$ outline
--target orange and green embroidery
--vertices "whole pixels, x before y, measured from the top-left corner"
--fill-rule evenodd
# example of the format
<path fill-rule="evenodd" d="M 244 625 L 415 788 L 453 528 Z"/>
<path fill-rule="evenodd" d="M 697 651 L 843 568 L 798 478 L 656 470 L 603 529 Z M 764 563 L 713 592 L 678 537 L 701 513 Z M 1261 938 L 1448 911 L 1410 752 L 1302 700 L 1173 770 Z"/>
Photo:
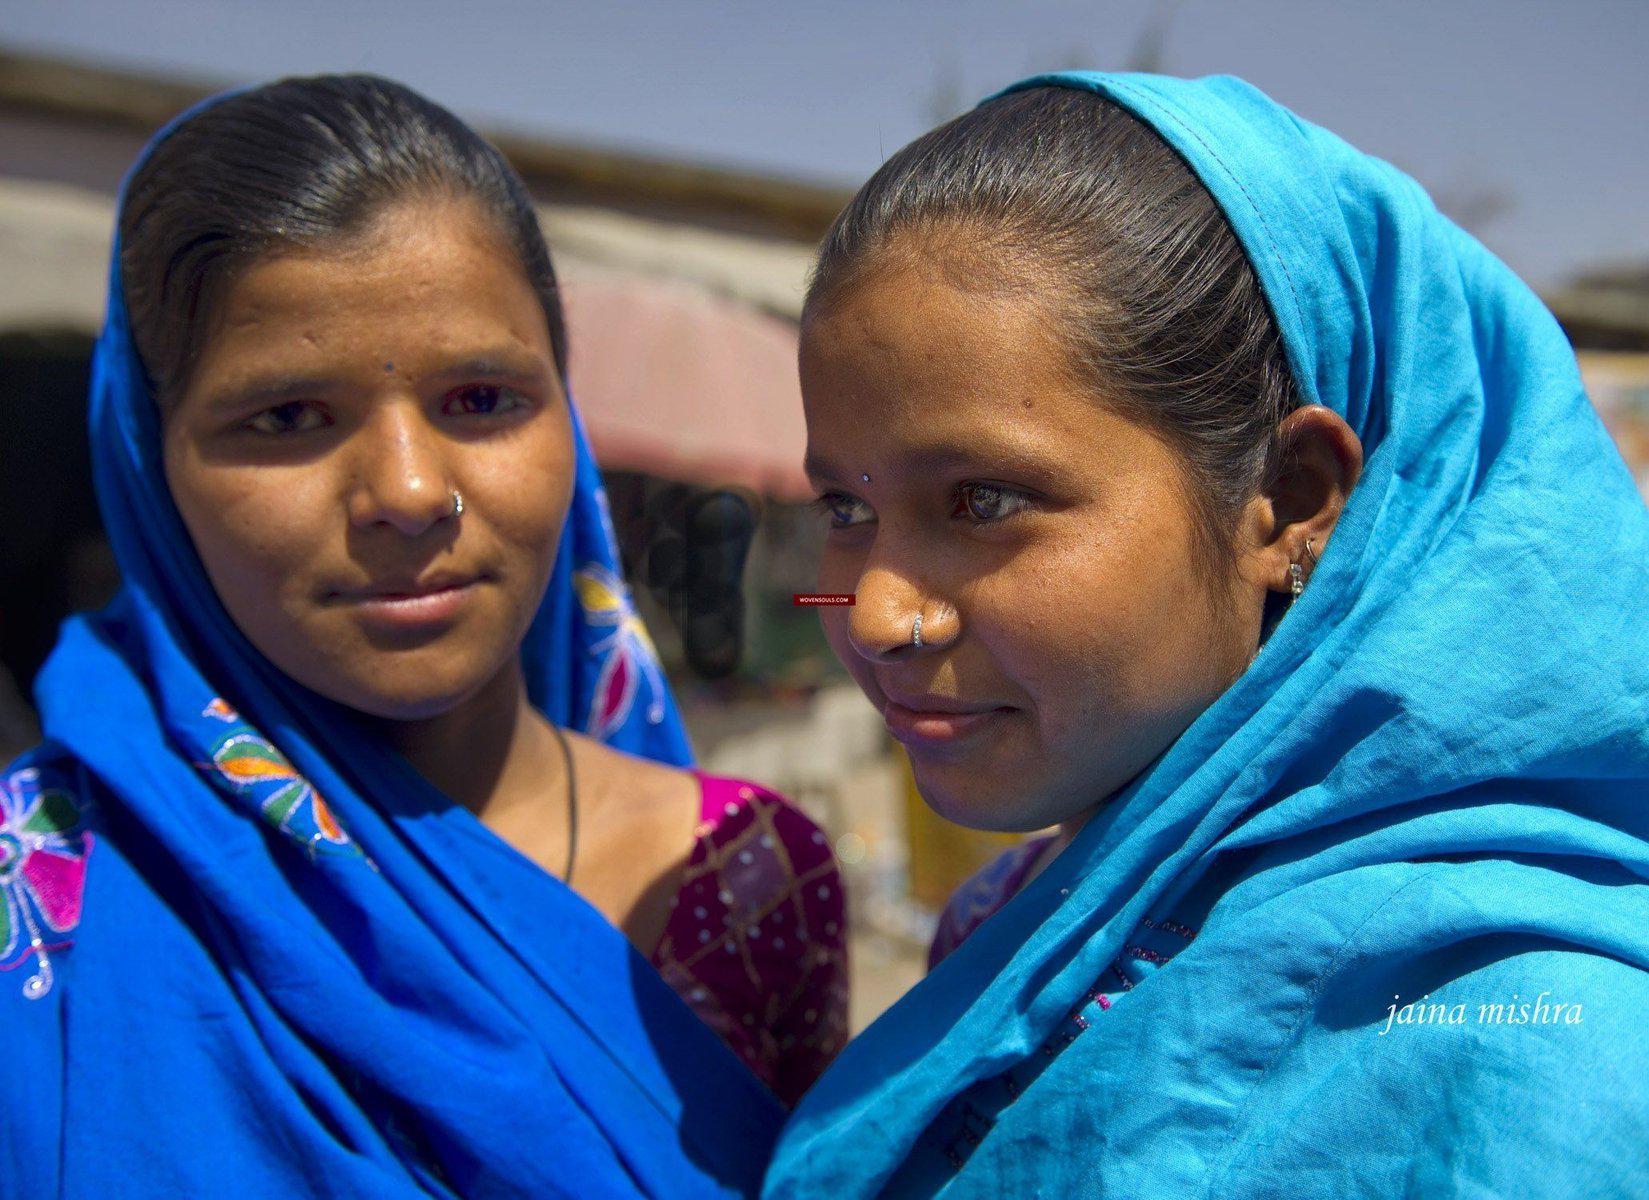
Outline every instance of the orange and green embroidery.
<path fill-rule="evenodd" d="M 362 854 L 361 849 L 343 829 L 322 797 L 273 744 L 241 721 L 236 712 L 220 699 L 214 699 L 204 712 L 233 726 L 217 743 L 212 752 L 213 766 L 234 789 L 252 797 L 266 823 L 313 855 L 323 853 Z"/>

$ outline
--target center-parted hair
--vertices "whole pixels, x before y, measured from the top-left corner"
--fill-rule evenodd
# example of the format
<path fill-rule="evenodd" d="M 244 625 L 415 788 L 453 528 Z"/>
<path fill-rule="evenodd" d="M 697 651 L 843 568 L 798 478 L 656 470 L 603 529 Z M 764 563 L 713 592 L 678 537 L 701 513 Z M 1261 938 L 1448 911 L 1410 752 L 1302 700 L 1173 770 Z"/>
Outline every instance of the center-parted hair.
<path fill-rule="evenodd" d="M 477 203 L 518 262 L 543 307 L 557 368 L 565 379 L 567 356 L 565 322 L 551 259 L 525 186 L 499 151 L 456 116 L 406 86 L 369 74 L 346 74 L 284 79 L 218 100 L 182 124 L 156 146 L 131 179 L 119 218 L 121 276 L 134 339 L 156 397 L 165 409 L 185 390 L 209 328 L 209 316 L 239 272 L 265 254 L 282 250 L 322 248 L 365 232 L 377 216 L 396 204 L 431 199 L 462 199 Z"/>
<path fill-rule="evenodd" d="M 987 289 L 1009 288 L 1044 303 L 1080 377 L 1103 403 L 1155 430 L 1180 452 L 1192 481 L 1200 547 L 1210 564 L 1230 564 L 1235 515 L 1281 466 L 1275 429 L 1299 401 L 1276 323 L 1246 253 L 1211 194 L 1177 153 L 1154 131 L 1108 99 L 1070 88 L 1046 87 L 1014 92 L 983 104 L 903 147 L 863 186 L 835 221 L 822 244 L 805 306 L 812 313 L 864 276 L 885 255 L 938 255 L 948 280 Z"/>

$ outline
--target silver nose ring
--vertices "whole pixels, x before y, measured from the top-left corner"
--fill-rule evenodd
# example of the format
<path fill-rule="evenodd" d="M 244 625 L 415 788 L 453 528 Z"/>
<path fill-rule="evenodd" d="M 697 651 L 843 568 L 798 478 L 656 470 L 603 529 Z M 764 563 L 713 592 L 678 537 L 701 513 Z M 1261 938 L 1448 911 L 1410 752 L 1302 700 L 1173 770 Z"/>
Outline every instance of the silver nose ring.
<path fill-rule="evenodd" d="M 922 621 L 922 615 L 920 612 L 915 615 L 912 634 L 912 645 L 920 648 L 923 644 L 921 633 Z"/>

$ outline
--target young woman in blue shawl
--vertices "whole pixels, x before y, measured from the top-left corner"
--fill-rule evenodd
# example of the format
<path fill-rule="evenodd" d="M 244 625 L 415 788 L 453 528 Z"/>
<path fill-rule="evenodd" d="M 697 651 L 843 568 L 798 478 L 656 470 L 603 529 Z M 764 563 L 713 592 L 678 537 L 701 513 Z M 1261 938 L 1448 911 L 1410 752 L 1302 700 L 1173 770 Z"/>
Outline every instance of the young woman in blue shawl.
<path fill-rule="evenodd" d="M 841 894 L 824 836 L 771 792 L 691 771 L 683 728 L 622 582 L 599 477 L 565 389 L 566 338 L 550 259 L 522 184 L 494 149 L 448 113 L 399 85 L 363 75 L 281 81 L 207 102 L 157 135 L 123 187 L 105 330 L 95 352 L 91 420 L 96 486 L 125 587 L 106 612 L 70 621 L 36 688 L 47 740 L 0 775 L 0 1014 L 11 1054 L 0 1092 L 0 1191 L 36 1196 L 664 1197 L 749 1195 L 758 1185 L 783 1109 L 834 1049 L 842 1021 Z"/>
<path fill-rule="evenodd" d="M 1585 397 L 1564 335 L 1530 291 L 1401 175 L 1238 82 L 1069 73 L 1029 80 L 904 148 L 857 194 L 825 240 L 805 310 L 801 362 L 812 471 L 831 519 L 822 586 L 858 599 L 823 616 L 835 649 L 908 749 L 925 799 L 959 823 L 999 830 L 1059 829 L 1033 860 L 1011 858 L 953 905 L 934 971 L 848 1048 L 792 1115 L 766 1184 L 770 1197 L 1617 1196 L 1649 1185 L 1649 514 Z"/>

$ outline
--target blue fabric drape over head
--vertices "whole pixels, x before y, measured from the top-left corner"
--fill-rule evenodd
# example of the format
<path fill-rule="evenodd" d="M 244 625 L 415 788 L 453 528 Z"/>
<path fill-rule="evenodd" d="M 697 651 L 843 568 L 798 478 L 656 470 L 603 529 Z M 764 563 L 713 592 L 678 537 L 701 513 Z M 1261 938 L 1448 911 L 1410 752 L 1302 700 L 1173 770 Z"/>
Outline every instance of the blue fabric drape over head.
<path fill-rule="evenodd" d="M 1137 116 L 1177 150 L 1220 203 L 1262 280 L 1303 398 L 1341 414 L 1363 440 L 1367 466 L 1304 592 L 1245 673 L 1153 765 L 1108 803 L 1049 868 L 851 1046 L 793 1114 L 766 1182 L 770 1197 L 1198 1196 L 1623 1195 L 1649 1187 L 1649 797 L 1649 514 L 1582 390 L 1574 356 L 1554 319 L 1505 266 L 1438 212 L 1416 183 L 1237 81 L 1078 73 L 1037 77 L 1015 86 L 1088 88 Z M 1040 1052 L 1052 1060 L 991 1113 L 973 1100 Z"/>
<path fill-rule="evenodd" d="M 0 1175 L 8 1194 L 83 1196 L 739 1196 L 754 1191 L 783 1113 L 770 1095 L 599 913 L 435 791 L 349 712 L 292 683 L 249 645 L 215 598 L 162 477 L 160 427 L 128 329 L 115 245 L 105 328 L 94 352 L 91 421 L 96 489 L 125 585 L 107 611 L 69 621 L 36 687 L 47 740 L 5 772 L 4 913 L 7 919 L 0 1003 L 13 1052 L 0 1125 Z M 575 413 L 577 484 L 551 583 L 522 652 L 531 699 L 553 720 L 635 753 L 678 764 L 690 759 L 683 728 L 624 588 L 599 475 Z"/>

